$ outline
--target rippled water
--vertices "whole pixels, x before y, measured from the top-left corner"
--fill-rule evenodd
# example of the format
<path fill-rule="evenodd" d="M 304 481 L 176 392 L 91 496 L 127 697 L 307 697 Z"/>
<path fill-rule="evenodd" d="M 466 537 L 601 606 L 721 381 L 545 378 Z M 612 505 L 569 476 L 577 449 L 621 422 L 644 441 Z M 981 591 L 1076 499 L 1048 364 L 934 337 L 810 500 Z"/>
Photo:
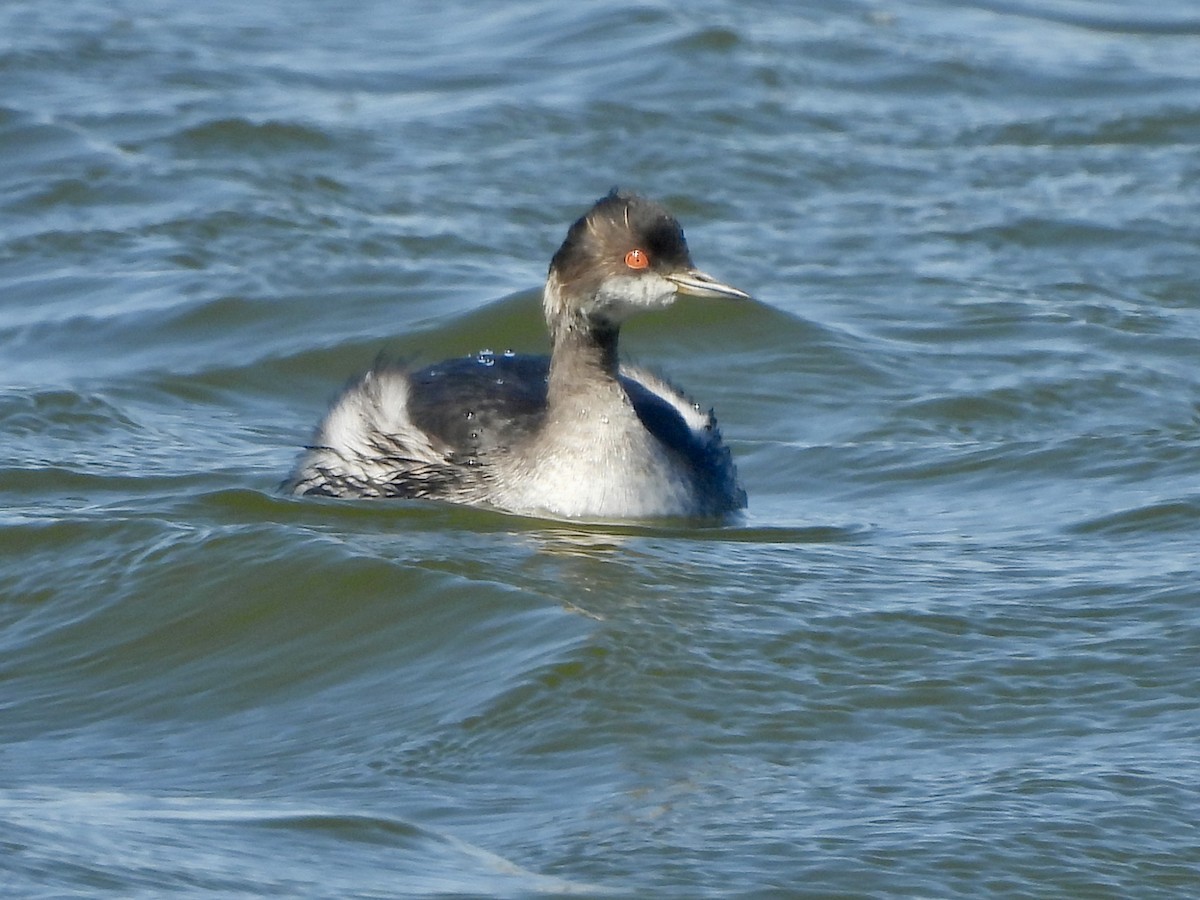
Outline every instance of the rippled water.
<path fill-rule="evenodd" d="M 859 3 L 513 4 L 17 2 L 0 5 L 0 846 L 4 896 L 1182 897 L 1200 884 L 1200 595 L 1195 575 L 1200 555 L 1200 14 L 1189 0 L 1144 4 L 1098 0 Z M 623 348 L 716 407 L 751 499 L 745 520 L 723 528 L 577 526 L 432 505 L 295 501 L 276 489 L 332 394 L 380 353 L 424 362 L 487 348 L 545 349 L 537 287 L 567 224 L 615 183 L 664 199 L 682 219 L 698 264 L 761 299 L 756 306 L 685 304 L 628 327 Z"/>

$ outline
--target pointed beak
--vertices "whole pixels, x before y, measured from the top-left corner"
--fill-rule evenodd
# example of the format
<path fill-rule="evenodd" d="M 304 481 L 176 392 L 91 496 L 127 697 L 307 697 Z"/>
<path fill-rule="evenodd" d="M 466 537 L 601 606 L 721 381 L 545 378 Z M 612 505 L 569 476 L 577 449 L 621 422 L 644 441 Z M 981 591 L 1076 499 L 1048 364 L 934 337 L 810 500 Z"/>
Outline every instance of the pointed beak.
<path fill-rule="evenodd" d="M 678 293 L 691 296 L 705 298 L 720 298 L 746 300 L 751 299 L 750 295 L 727 284 L 721 282 L 707 274 L 695 269 L 688 269 L 664 275 L 667 279 L 675 284 Z"/>

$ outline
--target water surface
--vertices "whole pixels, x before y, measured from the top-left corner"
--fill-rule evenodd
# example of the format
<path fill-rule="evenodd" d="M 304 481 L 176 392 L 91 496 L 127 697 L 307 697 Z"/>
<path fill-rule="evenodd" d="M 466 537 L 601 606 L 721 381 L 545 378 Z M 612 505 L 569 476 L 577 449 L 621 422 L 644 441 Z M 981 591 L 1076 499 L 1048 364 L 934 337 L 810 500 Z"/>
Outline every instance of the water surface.
<path fill-rule="evenodd" d="M 1184 897 L 1200 879 L 1197 554 L 1200 516 L 1200 15 L 1186 0 L 994 2 L 609 4 L 162 3 L 69 1 L 0 7 L 0 728 L 0 881 L 6 896 Z M 293 501 L 276 490 L 332 395 L 380 354 L 422 362 L 486 349 L 545 350 L 537 289 L 567 225 L 615 183 L 662 199 L 680 215 L 699 265 L 760 298 L 756 305 L 685 303 L 629 326 L 622 347 L 716 408 L 751 499 L 745 519 L 722 527 L 574 525 L 424 504 Z"/>

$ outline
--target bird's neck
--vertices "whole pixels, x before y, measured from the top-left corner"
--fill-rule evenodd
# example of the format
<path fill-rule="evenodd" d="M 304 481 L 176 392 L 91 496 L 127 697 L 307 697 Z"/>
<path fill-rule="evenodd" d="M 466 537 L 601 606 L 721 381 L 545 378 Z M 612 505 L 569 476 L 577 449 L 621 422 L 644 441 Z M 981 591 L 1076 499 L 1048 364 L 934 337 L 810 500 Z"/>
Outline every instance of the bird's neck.
<path fill-rule="evenodd" d="M 548 390 L 549 400 L 552 404 L 561 396 L 578 394 L 586 389 L 608 389 L 617 385 L 618 371 L 618 332 L 616 328 L 598 328 L 587 322 L 560 323 L 554 333 L 549 373 Z"/>
<path fill-rule="evenodd" d="M 619 388 L 618 325 L 595 321 L 563 302 L 556 280 L 552 277 L 546 285 L 545 307 L 552 340 L 552 349 L 548 380 L 548 401 L 552 406 L 565 398 L 596 392 L 606 393 Z"/>

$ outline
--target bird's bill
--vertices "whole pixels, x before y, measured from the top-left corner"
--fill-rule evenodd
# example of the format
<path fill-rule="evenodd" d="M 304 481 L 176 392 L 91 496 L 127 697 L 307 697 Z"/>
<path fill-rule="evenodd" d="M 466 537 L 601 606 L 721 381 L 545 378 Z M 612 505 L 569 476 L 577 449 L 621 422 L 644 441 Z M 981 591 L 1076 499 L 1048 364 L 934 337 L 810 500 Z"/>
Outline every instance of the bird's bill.
<path fill-rule="evenodd" d="M 665 275 L 667 279 L 675 284 L 678 293 L 696 297 L 709 298 L 720 298 L 746 300 L 751 299 L 750 295 L 740 290 L 722 282 L 705 273 L 695 269 L 689 269 Z"/>

